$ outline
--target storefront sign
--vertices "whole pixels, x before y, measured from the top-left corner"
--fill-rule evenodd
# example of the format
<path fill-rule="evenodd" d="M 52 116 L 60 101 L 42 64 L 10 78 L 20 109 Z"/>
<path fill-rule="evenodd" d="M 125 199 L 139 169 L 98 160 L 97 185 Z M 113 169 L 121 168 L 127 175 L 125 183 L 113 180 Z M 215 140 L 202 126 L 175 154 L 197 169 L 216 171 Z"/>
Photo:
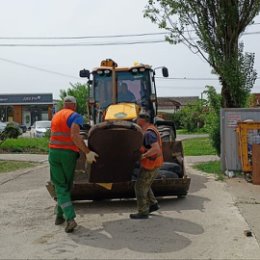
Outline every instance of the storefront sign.
<path fill-rule="evenodd" d="M 8 94 L 4 95 L 0 95 L 0 105 L 9 104 L 52 104 L 53 102 L 53 98 L 52 94 Z"/>

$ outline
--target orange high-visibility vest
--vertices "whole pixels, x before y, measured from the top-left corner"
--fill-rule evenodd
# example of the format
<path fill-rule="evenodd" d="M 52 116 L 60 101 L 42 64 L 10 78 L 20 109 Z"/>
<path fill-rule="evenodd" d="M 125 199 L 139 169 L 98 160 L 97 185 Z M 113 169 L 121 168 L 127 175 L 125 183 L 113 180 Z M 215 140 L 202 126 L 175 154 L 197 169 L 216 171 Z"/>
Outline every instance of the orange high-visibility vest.
<path fill-rule="evenodd" d="M 158 142 L 161 150 L 158 154 L 156 154 L 150 157 L 144 158 L 141 161 L 141 167 L 147 170 L 152 170 L 160 167 L 163 163 L 163 162 L 162 143 L 160 135 L 158 131 L 155 126 L 151 125 L 146 129 L 146 131 L 151 130 L 156 133 Z M 143 149 L 142 147 L 141 152 Z M 148 150 L 146 149 L 145 149 L 146 151 Z"/>
<path fill-rule="evenodd" d="M 79 152 L 79 148 L 75 145 L 71 138 L 70 133 L 70 129 L 67 125 L 67 121 L 69 117 L 74 111 L 70 109 L 63 109 L 54 115 L 54 116 L 51 123 L 51 135 L 49 144 L 49 148 L 60 149 L 73 150 L 71 151 Z"/>

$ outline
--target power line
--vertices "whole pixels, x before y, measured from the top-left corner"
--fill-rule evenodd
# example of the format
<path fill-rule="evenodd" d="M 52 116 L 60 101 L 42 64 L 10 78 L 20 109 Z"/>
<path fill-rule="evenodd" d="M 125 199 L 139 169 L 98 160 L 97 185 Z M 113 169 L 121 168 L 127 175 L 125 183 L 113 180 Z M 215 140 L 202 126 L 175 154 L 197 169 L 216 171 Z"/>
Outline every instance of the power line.
<path fill-rule="evenodd" d="M 211 81 L 219 81 L 219 79 L 217 78 L 208 78 L 200 77 L 202 78 L 198 77 L 199 78 L 193 77 L 166 77 L 168 78 L 162 77 L 155 77 L 156 79 L 161 80 L 193 80 L 206 81 L 204 80 Z M 260 77 L 257 77 L 256 80 L 260 79 Z"/>
<path fill-rule="evenodd" d="M 201 77 L 203 78 L 186 77 L 166 77 L 168 78 L 162 77 L 156 77 L 157 79 L 162 80 L 162 79 L 167 80 L 211 80 L 215 81 L 216 79 L 217 81 L 220 79 L 216 78 L 205 78 Z"/>
<path fill-rule="evenodd" d="M 157 87 L 157 91 L 163 90 L 165 89 L 169 89 L 173 90 L 180 89 L 184 91 L 189 90 L 194 90 L 198 91 L 206 89 L 205 88 L 205 86 L 181 86 L 177 85 L 169 86 L 164 86 L 157 84 L 156 89 Z M 260 90 L 260 86 L 254 86 L 253 85 L 252 90 Z M 213 86 L 217 89 L 221 89 L 223 87 L 221 86 Z"/>
<path fill-rule="evenodd" d="M 174 86 L 176 85 L 172 86 L 162 86 L 157 84 L 157 87 L 156 85 L 157 90 L 161 88 L 163 89 L 167 88 L 165 89 L 172 89 L 172 90 L 176 89 L 180 89 L 184 90 L 189 89 L 196 89 L 196 90 L 200 89 L 204 89 L 206 87 L 204 86 Z"/>
<path fill-rule="evenodd" d="M 1 61 L 16 65 L 21 66 L 32 69 L 40 71 L 47 73 L 58 75 L 64 77 L 76 79 L 78 80 L 82 78 L 78 77 L 77 77 L 70 75 L 58 72 L 49 70 L 42 68 L 26 64 L 22 63 L 7 59 L 3 58 L 0 58 Z"/>
<path fill-rule="evenodd" d="M 164 43 L 167 41 L 163 40 L 142 40 L 144 41 L 140 41 L 122 42 L 117 42 L 97 43 L 72 43 L 52 44 L 22 44 L 10 43 L 6 43 L 0 44 L 0 47 L 75 47 L 94 46 L 109 46 L 128 45 L 143 44 L 160 43 Z"/>
<path fill-rule="evenodd" d="M 164 35 L 168 33 L 170 33 L 166 31 L 166 32 L 153 33 L 149 33 L 131 34 L 125 34 L 109 35 L 105 35 L 87 36 L 66 36 L 48 37 L 0 37 L 0 40 L 63 40 L 82 39 L 87 39 L 106 38 L 116 38 L 135 37 L 151 36 L 156 35 Z"/>
<path fill-rule="evenodd" d="M 57 75 L 69 78 L 77 79 L 78 80 L 82 78 L 78 77 L 54 71 L 49 70 L 31 65 L 30 65 L 12 60 L 0 57 L 0 59 L 1 61 L 16 65 L 40 71 Z M 197 80 L 201 81 L 208 80 L 218 81 L 218 79 L 216 78 L 207 78 L 203 77 L 199 78 L 191 77 L 166 77 L 168 78 L 162 77 L 154 77 L 158 80 Z M 161 86 L 159 87 L 172 88 L 171 86 L 170 86 Z M 260 77 L 257 77 L 256 80 L 260 79 Z M 190 87 L 193 88 L 194 88 L 194 86 Z M 179 88 L 181 88 L 180 86 Z"/>
<path fill-rule="evenodd" d="M 260 31 L 255 31 L 257 32 L 252 32 L 242 33 L 242 35 L 253 35 L 260 34 Z"/>
<path fill-rule="evenodd" d="M 135 37 L 151 36 L 156 35 L 163 35 L 171 33 L 168 31 L 163 31 L 165 32 L 151 33 L 144 33 L 124 34 L 104 35 L 100 35 L 80 36 L 56 36 L 50 37 L 52 36 L 43 37 L 37 36 L 33 37 L 31 36 L 11 37 L 6 36 L 0 37 L 0 40 L 71 40 L 76 39 L 74 40 L 83 39 L 97 39 L 116 38 Z M 254 32 L 250 33 L 244 33 L 244 35 L 251 34 L 259 34 L 260 32 Z M 255 23 L 250 25 L 248 26 L 252 26 L 259 25 L 260 23 Z M 192 29 L 190 30 L 183 31 L 186 32 L 192 32 L 196 30 Z"/>
<path fill-rule="evenodd" d="M 36 44 L 16 43 L 2 43 L 1 42 L 0 47 L 77 47 L 96 46 L 112 46 L 127 45 L 146 44 L 165 43 L 166 43 L 166 40 L 162 40 L 158 39 L 160 40 L 146 40 L 136 41 L 116 42 L 93 42 L 87 43 L 89 42 L 81 43 L 53 43 L 41 44 L 43 43 Z M 260 30 L 255 32 L 250 32 L 244 33 L 241 35 L 253 35 L 260 34 Z"/>

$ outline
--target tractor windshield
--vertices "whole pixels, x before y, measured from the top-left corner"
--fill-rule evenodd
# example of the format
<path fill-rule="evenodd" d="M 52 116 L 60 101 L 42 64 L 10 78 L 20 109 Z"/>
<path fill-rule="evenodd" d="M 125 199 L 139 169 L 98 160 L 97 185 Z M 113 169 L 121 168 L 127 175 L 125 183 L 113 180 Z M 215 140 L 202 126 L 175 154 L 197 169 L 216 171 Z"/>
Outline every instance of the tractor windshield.
<path fill-rule="evenodd" d="M 112 104 L 112 90 L 113 92 L 112 83 L 112 77 L 110 76 L 101 76 L 97 74 L 95 75 L 94 76 L 94 98 L 96 102 L 100 108 L 105 108 L 111 104 Z"/>
<path fill-rule="evenodd" d="M 150 75 L 149 70 L 146 70 L 142 72 L 137 72 L 133 73 L 132 71 L 116 71 L 117 99 L 117 103 L 124 102 L 133 102 L 143 106 L 146 106 L 150 96 L 151 92 L 151 79 Z M 97 74 L 94 77 L 94 96 L 95 100 L 99 105 L 100 108 L 105 108 L 113 103 L 112 96 L 113 87 L 112 86 L 112 76 L 101 76 Z"/>

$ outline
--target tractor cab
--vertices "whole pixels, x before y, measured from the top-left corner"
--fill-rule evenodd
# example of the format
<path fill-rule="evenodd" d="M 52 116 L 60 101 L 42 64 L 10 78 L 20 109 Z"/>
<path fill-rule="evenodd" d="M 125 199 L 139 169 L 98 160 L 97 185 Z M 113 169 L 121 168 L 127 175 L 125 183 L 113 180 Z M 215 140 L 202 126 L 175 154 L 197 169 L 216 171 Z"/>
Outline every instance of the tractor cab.
<path fill-rule="evenodd" d="M 101 62 L 101 66 L 92 70 L 92 77 L 90 90 L 91 96 L 89 101 L 91 118 L 94 124 L 101 122 L 105 120 L 105 115 L 110 105 L 113 105 L 123 103 L 127 104 L 131 103 L 136 105 L 138 111 L 143 110 L 149 112 L 152 119 L 156 116 L 157 110 L 157 103 L 155 83 L 154 77 L 155 73 L 153 69 L 149 65 L 137 64 L 131 67 L 118 67 L 114 61 L 108 59 Z M 162 71 L 164 76 L 168 76 L 167 68 L 163 67 Z M 121 114 L 120 120 L 124 120 Z"/>

